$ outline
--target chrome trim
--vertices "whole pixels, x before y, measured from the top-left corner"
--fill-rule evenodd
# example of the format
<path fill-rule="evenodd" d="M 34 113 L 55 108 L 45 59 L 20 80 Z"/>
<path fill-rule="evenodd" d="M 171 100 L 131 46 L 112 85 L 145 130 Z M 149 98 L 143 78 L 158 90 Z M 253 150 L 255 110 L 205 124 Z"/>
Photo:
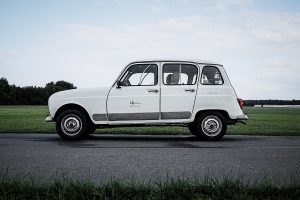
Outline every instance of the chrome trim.
<path fill-rule="evenodd" d="M 92 117 L 94 121 L 107 121 L 107 115 L 105 114 L 93 114 Z"/>
<path fill-rule="evenodd" d="M 189 119 L 191 116 L 191 112 L 188 112 L 184 111 L 182 112 L 163 112 L 161 113 L 162 117 L 162 119 Z"/>
<path fill-rule="evenodd" d="M 191 117 L 191 112 L 161 112 L 163 113 L 155 112 L 150 112 L 148 113 L 116 113 L 108 114 L 108 120 L 111 121 L 120 121 L 139 120 L 158 120 L 160 119 L 159 117 L 161 113 L 161 119 L 188 119 Z M 104 119 L 105 114 L 98 114 L 96 115 L 101 115 L 102 118 L 100 119 Z M 95 120 L 94 118 L 94 114 L 93 117 L 94 121 Z M 102 120 L 100 121 L 104 121 L 106 120 Z"/>
<path fill-rule="evenodd" d="M 63 132 L 65 134 L 69 136 L 74 136 L 78 134 L 79 134 L 82 129 L 82 121 L 80 117 L 78 115 L 74 114 L 69 114 L 65 116 L 64 116 L 62 120 L 61 121 L 60 125 Z"/>
<path fill-rule="evenodd" d="M 205 117 L 202 122 L 201 125 L 202 132 L 206 135 L 210 137 L 217 136 L 222 130 L 222 126 L 223 126 L 221 121 L 218 117 L 213 115 L 208 115 L 210 116 Z"/>
<path fill-rule="evenodd" d="M 248 118 L 248 116 L 246 115 L 238 115 L 237 118 L 239 120 L 247 120 Z"/>
<path fill-rule="evenodd" d="M 148 89 L 147 91 L 150 93 L 158 93 L 158 90 L 156 89 Z"/>
<path fill-rule="evenodd" d="M 185 89 L 185 92 L 195 92 L 195 89 Z"/>
<path fill-rule="evenodd" d="M 108 117 L 109 121 L 119 121 L 136 120 L 158 120 L 159 118 L 159 112 L 153 112 L 149 113 L 116 113 L 108 114 Z"/>

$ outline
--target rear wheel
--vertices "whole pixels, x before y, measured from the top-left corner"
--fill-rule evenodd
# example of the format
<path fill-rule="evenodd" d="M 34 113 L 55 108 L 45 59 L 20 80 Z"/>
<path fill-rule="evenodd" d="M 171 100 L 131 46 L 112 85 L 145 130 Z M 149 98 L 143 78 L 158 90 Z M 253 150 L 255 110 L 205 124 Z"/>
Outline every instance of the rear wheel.
<path fill-rule="evenodd" d="M 86 136 L 88 136 L 89 132 L 89 125 L 87 117 L 84 114 L 77 110 L 67 110 L 63 112 L 57 117 L 56 124 L 56 128 L 57 132 L 63 139 L 67 139 L 71 140 L 80 139 Z"/>
<path fill-rule="evenodd" d="M 219 140 L 225 135 L 227 128 L 226 120 L 225 119 L 223 115 L 218 112 L 214 112 L 213 111 L 209 112 L 206 112 L 202 114 L 197 118 L 193 124 L 191 124 L 189 128 L 191 132 L 200 138 L 206 140 Z"/>
<path fill-rule="evenodd" d="M 191 133 L 195 135 L 197 135 L 195 125 L 194 123 L 190 123 L 189 125 L 188 123 L 188 128 Z"/>

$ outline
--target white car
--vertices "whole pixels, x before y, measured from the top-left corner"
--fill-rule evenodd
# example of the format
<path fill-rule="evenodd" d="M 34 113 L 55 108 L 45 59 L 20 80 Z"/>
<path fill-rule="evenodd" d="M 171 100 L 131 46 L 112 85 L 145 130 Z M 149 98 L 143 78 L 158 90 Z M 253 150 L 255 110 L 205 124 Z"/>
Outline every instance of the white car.
<path fill-rule="evenodd" d="M 88 89 L 75 89 L 55 93 L 49 99 L 49 108 L 50 114 L 45 121 L 55 121 L 58 134 L 65 139 L 78 139 L 94 132 L 96 128 L 117 126 L 152 125 L 164 125 L 175 124 L 187 126 L 192 133 L 204 140 L 218 140 L 222 138 L 226 132 L 227 126 L 248 119 L 247 115 L 242 111 L 243 101 L 237 98 L 237 96 L 222 65 L 212 62 L 200 60 L 146 60 L 133 62 L 126 66 L 117 79 L 111 87 L 103 87 Z"/>

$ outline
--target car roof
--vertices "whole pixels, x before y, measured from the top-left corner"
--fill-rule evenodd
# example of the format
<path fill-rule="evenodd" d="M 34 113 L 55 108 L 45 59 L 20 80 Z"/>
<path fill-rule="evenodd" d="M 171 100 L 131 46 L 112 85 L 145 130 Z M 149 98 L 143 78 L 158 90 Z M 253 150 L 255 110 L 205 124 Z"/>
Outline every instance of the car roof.
<path fill-rule="evenodd" d="M 134 63 L 151 62 L 189 62 L 203 64 L 207 64 L 222 65 L 217 62 L 207 60 L 199 59 L 146 59 L 142 60 L 137 60 L 133 62 L 130 63 Z"/>

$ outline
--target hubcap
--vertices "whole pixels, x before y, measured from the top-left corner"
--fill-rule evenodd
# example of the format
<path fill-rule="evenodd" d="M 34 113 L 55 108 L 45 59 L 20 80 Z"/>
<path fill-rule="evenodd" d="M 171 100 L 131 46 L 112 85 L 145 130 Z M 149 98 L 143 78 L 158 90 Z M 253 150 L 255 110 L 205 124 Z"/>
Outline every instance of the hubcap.
<path fill-rule="evenodd" d="M 211 137 L 214 136 L 218 135 L 221 132 L 222 128 L 222 123 L 220 119 L 216 116 L 212 115 L 208 115 L 210 116 L 205 117 L 201 124 L 201 127 L 204 134 Z"/>
<path fill-rule="evenodd" d="M 82 126 L 82 122 L 80 118 L 76 115 L 72 114 L 68 115 L 67 115 L 62 119 L 61 123 L 61 127 L 64 133 L 67 135 L 73 136 L 77 134 L 81 131 Z"/>

